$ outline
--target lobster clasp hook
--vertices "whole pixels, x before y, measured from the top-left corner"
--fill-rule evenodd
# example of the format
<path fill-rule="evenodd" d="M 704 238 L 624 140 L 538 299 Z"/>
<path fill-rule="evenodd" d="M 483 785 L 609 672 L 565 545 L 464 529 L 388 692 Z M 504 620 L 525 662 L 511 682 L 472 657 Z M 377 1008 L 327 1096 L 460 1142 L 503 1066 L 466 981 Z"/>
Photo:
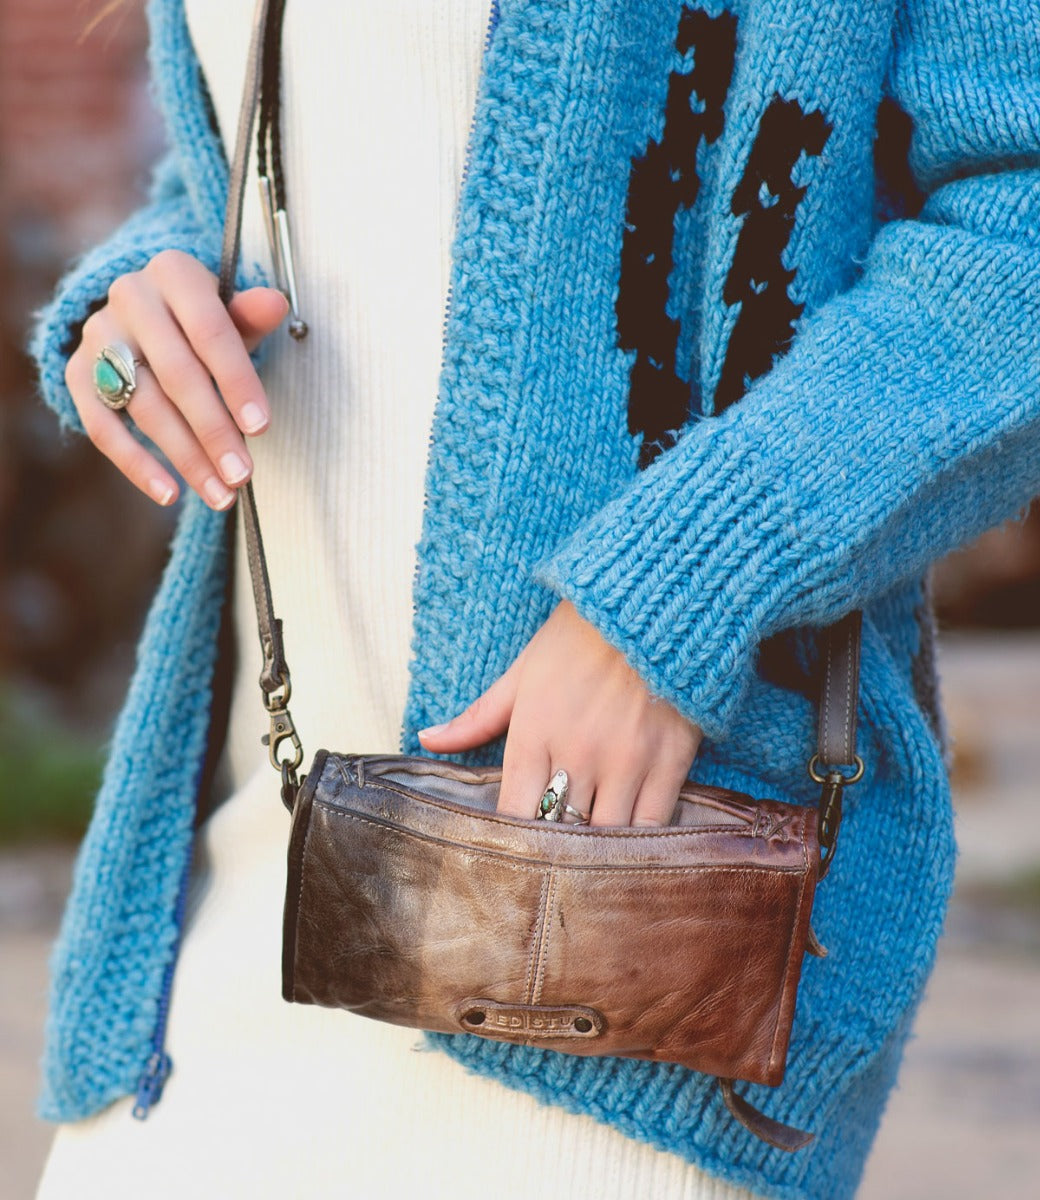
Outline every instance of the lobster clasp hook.
<path fill-rule="evenodd" d="M 303 758 L 302 745 L 288 708 L 284 707 L 277 707 L 269 710 L 270 727 L 269 732 L 262 737 L 261 742 L 268 747 L 270 762 L 275 769 L 281 770 L 283 765 L 294 771 L 301 765 Z M 292 756 L 281 756 L 280 751 L 286 741 L 292 744 Z"/>
<path fill-rule="evenodd" d="M 842 818 L 842 805 L 844 789 L 858 782 L 864 774 L 864 762 L 857 754 L 854 758 L 854 770 L 847 776 L 832 765 L 824 774 L 819 756 L 814 754 L 808 765 L 808 772 L 813 781 L 823 786 L 818 806 L 818 832 L 821 860 L 818 879 L 822 880 L 829 870 L 833 859 Z"/>

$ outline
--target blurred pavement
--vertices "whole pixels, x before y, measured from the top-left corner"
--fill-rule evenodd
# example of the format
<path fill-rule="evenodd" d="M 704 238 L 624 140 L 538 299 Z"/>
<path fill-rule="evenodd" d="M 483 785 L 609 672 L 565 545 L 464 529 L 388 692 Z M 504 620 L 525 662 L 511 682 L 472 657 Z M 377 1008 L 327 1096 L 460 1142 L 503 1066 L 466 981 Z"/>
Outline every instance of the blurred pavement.
<path fill-rule="evenodd" d="M 947 637 L 941 650 L 943 692 L 954 745 L 960 856 L 957 892 L 937 965 L 896 1090 L 888 1109 L 857 1200 L 1034 1200 L 1040 1175 L 1040 789 L 1040 634 Z M 68 849 L 40 847 L 0 853 L 0 1200 L 30 1200 L 49 1137 L 48 1129 L 32 1116 L 46 983 L 46 957 L 68 883 L 71 860 Z"/>

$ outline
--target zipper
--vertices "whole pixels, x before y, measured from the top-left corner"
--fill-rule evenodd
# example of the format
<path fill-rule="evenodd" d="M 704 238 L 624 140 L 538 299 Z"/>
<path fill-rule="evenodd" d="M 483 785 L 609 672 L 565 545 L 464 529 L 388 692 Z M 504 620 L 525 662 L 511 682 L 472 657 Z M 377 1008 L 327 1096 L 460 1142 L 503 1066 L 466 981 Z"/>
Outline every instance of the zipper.
<path fill-rule="evenodd" d="M 145 1120 L 151 1109 L 160 1099 L 166 1082 L 173 1068 L 172 1060 L 166 1051 L 165 1044 L 173 979 L 182 940 L 188 889 L 190 880 L 194 837 L 189 840 L 188 852 L 180 880 L 174 917 L 177 933 L 164 973 L 151 1045 L 151 1052 L 138 1081 L 132 1114 L 135 1119 Z"/>
<path fill-rule="evenodd" d="M 451 243 L 454 247 L 457 231 L 462 199 L 471 166 L 476 119 L 477 104 L 475 102 L 469 126 L 458 194 L 452 226 Z M 483 42 L 482 59 L 477 91 L 479 97 L 486 71 L 487 59 L 500 18 L 500 0 L 491 0 Z M 453 305 L 452 262 L 447 286 L 442 316 L 440 369 L 438 373 L 438 381 L 443 374 L 446 361 L 447 332 Z M 414 630 L 417 613 L 415 596 L 418 583 L 419 567 L 417 562 L 412 581 L 412 626 Z M 427 440 L 426 461 L 428 471 L 434 437 L 432 428 Z M 423 506 L 423 525 L 429 504 L 428 490 L 424 495 Z"/>
<path fill-rule="evenodd" d="M 160 1101 L 164 1087 L 173 1069 L 173 1062 L 165 1047 L 173 979 L 180 952 L 193 855 L 193 837 L 189 842 L 188 850 L 179 885 L 174 917 L 177 933 L 164 973 L 151 1042 L 151 1051 L 138 1080 L 132 1115 L 139 1120 L 146 1120 L 152 1108 Z M 452 232 L 453 241 L 457 229 L 461 196 L 467 180 L 473 153 L 473 140 L 476 123 L 475 107 L 470 122 L 459 191 L 460 201 L 456 206 Z M 500 0 L 491 0 L 482 53 L 485 61 L 500 19 Z M 443 371 L 447 328 L 452 304 L 452 286 L 449 278 L 442 322 L 442 350 L 441 367 Z M 485 69 L 482 61 L 481 77 Z M 432 433 L 427 446 L 432 444 Z M 363 776 L 359 780 L 363 787 Z"/>
<path fill-rule="evenodd" d="M 457 202 L 452 226 L 452 245 L 457 233 L 461 199 L 467 181 L 473 154 L 473 141 L 476 124 L 476 104 L 470 119 L 459 189 L 459 201 Z M 481 76 L 478 86 L 478 95 L 486 68 L 486 61 L 500 17 L 500 0 L 491 0 L 488 18 L 483 42 Z M 442 319 L 441 356 L 441 371 L 444 366 L 447 331 L 451 313 L 453 292 L 452 279 L 449 277 Z"/>

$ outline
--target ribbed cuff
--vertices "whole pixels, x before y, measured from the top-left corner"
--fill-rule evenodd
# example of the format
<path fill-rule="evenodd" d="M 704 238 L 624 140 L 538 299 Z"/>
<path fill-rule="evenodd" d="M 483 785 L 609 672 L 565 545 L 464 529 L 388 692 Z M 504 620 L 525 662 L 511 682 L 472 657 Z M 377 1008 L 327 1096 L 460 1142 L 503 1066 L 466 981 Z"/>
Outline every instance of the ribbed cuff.
<path fill-rule="evenodd" d="M 688 444 L 647 469 L 621 497 L 599 511 L 553 554 L 536 565 L 535 578 L 572 603 L 624 655 L 654 693 L 670 702 L 714 740 L 721 740 L 750 683 L 758 641 L 807 567 L 802 547 L 798 547 L 795 490 L 773 488 L 776 471 L 761 470 L 734 421 L 725 417 L 691 428 Z"/>
<path fill-rule="evenodd" d="M 874 241 L 861 282 L 804 319 L 790 351 L 721 417 L 692 421 L 679 441 L 536 566 L 536 579 L 570 601 L 627 658 L 652 691 L 672 703 L 714 740 L 723 740 L 752 678 L 756 648 L 763 638 L 791 626 L 827 624 L 922 570 L 928 563 L 1018 510 L 1036 490 L 1036 341 L 1029 331 L 1040 293 L 1035 252 L 958 231 L 905 221 L 891 225 Z"/>
<path fill-rule="evenodd" d="M 38 315 L 28 348 L 38 367 L 40 389 L 45 403 L 55 411 L 63 427 L 82 433 L 83 426 L 64 379 L 66 363 L 78 343 L 84 321 L 105 301 L 109 287 L 120 275 L 140 270 L 158 253 L 165 249 L 179 250 L 199 258 L 213 270 L 216 265 L 217 248 L 204 242 L 198 230 L 186 222 L 186 199 L 182 196 L 147 209 L 131 218 L 114 239 L 88 253 L 61 282 L 53 299 Z"/>

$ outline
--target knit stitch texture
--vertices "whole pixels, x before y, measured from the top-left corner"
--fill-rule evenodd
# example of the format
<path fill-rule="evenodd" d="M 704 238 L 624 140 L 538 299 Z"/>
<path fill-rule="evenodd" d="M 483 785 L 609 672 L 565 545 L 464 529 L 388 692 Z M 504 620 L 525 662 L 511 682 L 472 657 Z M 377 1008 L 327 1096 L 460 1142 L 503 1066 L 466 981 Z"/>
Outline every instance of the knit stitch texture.
<path fill-rule="evenodd" d="M 839 855 L 817 898 L 813 921 L 830 957 L 805 963 L 787 1077 L 780 1089 L 747 1088 L 752 1103 L 819 1134 L 809 1151 L 787 1156 L 755 1140 L 725 1114 L 711 1080 L 671 1065 L 562 1055 L 459 1036 L 432 1040 L 475 1071 L 602 1120 L 766 1196 L 836 1200 L 853 1195 L 933 959 L 952 879 L 954 849 L 948 789 L 928 693 L 922 576 L 929 562 L 1021 509 L 1040 487 L 1040 0 L 744 0 L 740 2 L 505 0 L 485 60 L 454 248 L 453 283 L 415 589 L 413 657 L 401 749 L 420 754 L 416 731 L 456 714 L 506 668 L 562 595 L 623 652 L 652 688 L 707 731 L 693 774 L 702 781 L 812 803 L 803 764 L 812 750 L 816 627 L 864 607 L 860 750 L 868 773 L 849 795 Z M 163 970 L 175 940 L 176 885 L 190 844 L 192 790 L 206 738 L 225 521 L 189 499 L 145 636 L 55 956 L 43 1112 L 72 1120 L 133 1089 L 146 1057 Z M 172 148 L 151 205 L 74 268 L 41 318 L 34 344 L 45 397 L 67 425 L 78 425 L 62 379 L 63 359 L 80 323 L 114 278 L 171 244 L 213 262 L 227 177 L 177 0 L 152 0 L 153 68 Z M 642 350 L 618 343 L 623 240 L 648 208 L 630 204 L 634 166 L 648 155 L 669 153 L 669 87 L 692 107 L 710 104 L 722 92 L 721 124 L 706 131 L 696 151 L 696 188 L 675 163 L 652 199 L 674 224 L 666 294 L 637 297 L 649 313 Z M 688 388 L 688 414 L 673 444 L 642 470 L 628 405 L 637 359 Z M 912 121 L 909 166 L 924 207 L 881 221 L 875 129 L 881 99 L 894 100 Z M 729 76 L 706 79 L 696 54 L 734 38 Z M 747 353 L 745 309 L 781 333 Z M 720 390 L 737 379 L 744 393 L 722 411 Z M 466 757 L 493 762 L 500 743 Z M 783 134 L 756 139 L 767 119 Z"/>

